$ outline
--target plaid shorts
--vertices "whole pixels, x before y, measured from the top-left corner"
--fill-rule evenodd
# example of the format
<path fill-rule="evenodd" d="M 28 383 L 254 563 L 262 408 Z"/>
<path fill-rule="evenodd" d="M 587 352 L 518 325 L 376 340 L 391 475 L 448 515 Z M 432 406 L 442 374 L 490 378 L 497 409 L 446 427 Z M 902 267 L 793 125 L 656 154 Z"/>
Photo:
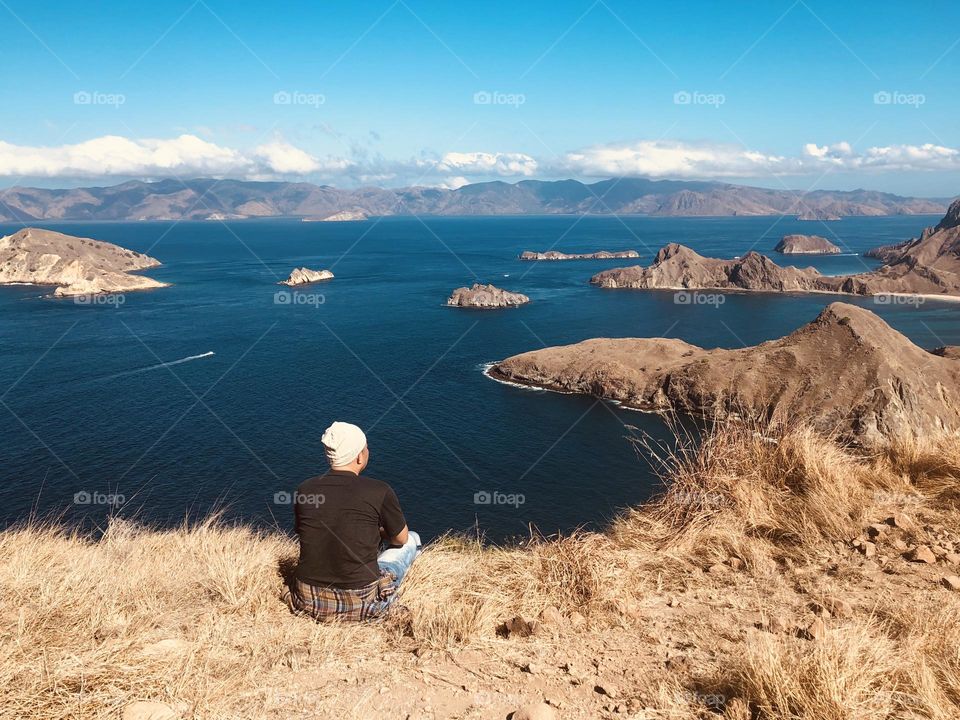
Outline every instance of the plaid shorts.
<path fill-rule="evenodd" d="M 290 595 L 291 608 L 295 611 L 309 615 L 319 621 L 341 620 L 346 621 L 362 621 L 377 618 L 385 614 L 396 597 L 397 586 L 395 574 L 382 570 L 379 579 L 367 586 L 356 589 L 345 589 L 312 585 L 293 578 Z"/>

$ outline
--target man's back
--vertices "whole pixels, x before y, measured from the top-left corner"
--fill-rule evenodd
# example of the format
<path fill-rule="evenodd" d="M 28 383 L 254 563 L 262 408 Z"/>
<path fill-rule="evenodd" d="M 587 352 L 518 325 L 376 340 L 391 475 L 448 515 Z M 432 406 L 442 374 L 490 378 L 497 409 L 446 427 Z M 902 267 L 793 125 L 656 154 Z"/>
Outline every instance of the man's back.
<path fill-rule="evenodd" d="M 395 494 L 386 483 L 346 471 L 332 470 L 326 474 L 309 479 L 301 484 L 294 499 L 295 528 L 300 540 L 300 560 L 295 573 L 298 579 L 312 585 L 345 588 L 361 588 L 378 580 L 380 573 L 377 561 L 382 526 L 388 537 L 395 537 L 407 525 Z"/>

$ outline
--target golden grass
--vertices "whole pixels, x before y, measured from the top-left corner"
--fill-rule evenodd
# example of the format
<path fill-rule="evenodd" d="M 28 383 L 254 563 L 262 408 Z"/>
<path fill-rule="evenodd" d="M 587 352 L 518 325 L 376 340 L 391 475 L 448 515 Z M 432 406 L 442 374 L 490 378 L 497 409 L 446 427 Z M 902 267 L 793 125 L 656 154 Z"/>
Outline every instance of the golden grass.
<path fill-rule="evenodd" d="M 696 448 L 685 444 L 661 457 L 666 490 L 655 502 L 627 511 L 603 533 L 580 533 L 503 548 L 446 536 L 430 545 L 407 578 L 402 601 L 411 610 L 411 627 L 322 625 L 291 615 L 283 603 L 281 569 L 297 551 L 291 538 L 216 521 L 160 531 L 115 519 L 100 538 L 37 523 L 0 533 L 0 718 L 114 718 L 131 699 L 166 701 L 186 718 L 264 717 L 270 694 L 298 672 L 320 674 L 346 656 L 372 658 L 397 647 L 492 647 L 497 625 L 511 616 L 536 617 L 547 605 L 588 617 L 583 633 L 618 626 L 625 604 L 642 601 L 650 591 L 715 585 L 703 567 L 739 557 L 749 577 L 771 579 L 764 603 L 776 605 L 783 582 L 774 579 L 849 540 L 896 498 L 911 498 L 911 513 L 959 527 L 960 443 L 952 438 L 901 441 L 869 456 L 838 445 L 803 427 L 763 427 L 728 424 L 713 428 Z M 737 652 L 719 662 L 712 683 L 726 689 L 728 718 L 740 714 L 768 720 L 849 720 L 890 717 L 960 718 L 960 601 L 906 587 L 868 614 L 847 618 L 817 643 L 772 633 L 750 635 Z M 694 717 L 706 710 L 661 687 L 659 702 L 672 717 Z M 679 689 L 690 678 L 671 678 Z M 722 590 L 735 596 L 736 584 Z"/>

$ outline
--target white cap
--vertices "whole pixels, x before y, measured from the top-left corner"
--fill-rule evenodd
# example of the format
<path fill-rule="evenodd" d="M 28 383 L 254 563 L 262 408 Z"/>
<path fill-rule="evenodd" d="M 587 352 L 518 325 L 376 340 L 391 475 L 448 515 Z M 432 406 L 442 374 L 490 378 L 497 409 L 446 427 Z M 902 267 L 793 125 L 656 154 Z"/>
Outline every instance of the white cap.
<path fill-rule="evenodd" d="M 327 460 L 331 466 L 336 467 L 350 465 L 360 454 L 367 445 L 365 434 L 358 426 L 348 423 L 336 421 L 326 429 L 322 437 L 322 442 L 325 447 Z"/>

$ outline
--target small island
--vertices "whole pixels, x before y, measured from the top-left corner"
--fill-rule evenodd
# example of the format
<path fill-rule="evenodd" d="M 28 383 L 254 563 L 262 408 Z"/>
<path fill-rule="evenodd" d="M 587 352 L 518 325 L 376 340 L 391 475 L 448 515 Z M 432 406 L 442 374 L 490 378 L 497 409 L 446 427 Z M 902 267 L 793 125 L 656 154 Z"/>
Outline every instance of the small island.
<path fill-rule="evenodd" d="M 838 254 L 842 251 L 838 246 L 822 236 L 814 235 L 791 234 L 784 236 L 776 246 L 774 251 L 784 254 Z"/>
<path fill-rule="evenodd" d="M 287 279 L 278 283 L 279 285 L 296 286 L 310 284 L 335 278 L 330 270 L 314 270 L 304 267 L 300 267 L 293 270 Z"/>
<path fill-rule="evenodd" d="M 638 252 L 634 250 L 618 251 L 608 251 L 604 250 L 591 253 L 579 254 L 569 254 L 553 250 L 543 252 L 525 251 L 520 254 L 519 259 L 527 261 L 555 261 L 578 260 L 605 259 L 618 259 L 639 258 L 640 256 Z"/>
<path fill-rule="evenodd" d="M 649 267 L 631 266 L 606 270 L 593 276 L 589 282 L 602 288 L 657 289 L 685 290 L 706 289 L 778 292 L 830 290 L 823 283 L 824 279 L 817 270 L 811 268 L 781 267 L 765 256 L 752 250 L 740 258 L 728 260 L 703 257 L 688 247 L 671 242 L 661 249 Z"/>
<path fill-rule="evenodd" d="M 56 286 L 54 297 L 70 297 L 118 293 L 167 287 L 169 284 L 131 273 L 161 265 L 159 261 L 151 257 L 113 244 L 37 228 L 25 228 L 11 235 L 0 237 L 0 284 L 27 284 Z"/>
<path fill-rule="evenodd" d="M 365 212 L 358 209 L 340 211 L 327 216 L 319 217 L 306 217 L 302 218 L 302 222 L 346 222 L 365 221 L 370 218 Z"/>
<path fill-rule="evenodd" d="M 924 230 L 919 238 L 874 249 L 866 254 L 885 263 L 877 269 L 848 275 L 823 275 L 816 269 L 777 265 L 773 260 L 752 250 L 743 256 L 730 259 L 707 258 L 682 245 L 671 243 L 663 247 L 649 266 L 629 266 L 611 269 L 595 274 L 589 282 L 602 288 L 694 290 L 783 293 L 788 292 L 831 293 L 871 296 L 909 295 L 948 300 L 960 300 L 960 200 L 955 200 L 939 224 Z"/>
<path fill-rule="evenodd" d="M 498 288 L 491 284 L 474 283 L 471 288 L 463 287 L 454 290 L 446 302 L 447 306 L 487 309 L 491 309 L 507 307 L 513 307 L 528 303 L 530 300 L 528 296 L 518 293 L 511 292 Z"/>

